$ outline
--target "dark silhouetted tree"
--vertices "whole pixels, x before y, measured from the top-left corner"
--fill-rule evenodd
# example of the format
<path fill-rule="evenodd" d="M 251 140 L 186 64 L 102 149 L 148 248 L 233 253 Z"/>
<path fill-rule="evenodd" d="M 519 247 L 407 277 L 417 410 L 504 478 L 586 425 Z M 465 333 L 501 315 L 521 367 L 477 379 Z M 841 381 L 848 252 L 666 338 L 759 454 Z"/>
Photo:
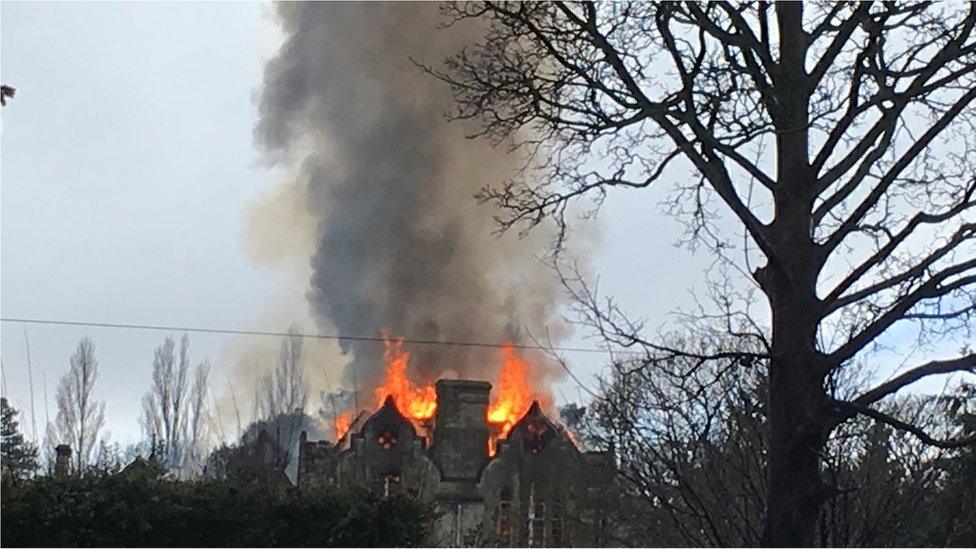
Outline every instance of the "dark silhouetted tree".
<path fill-rule="evenodd" d="M 745 329 L 764 344 L 768 401 L 763 417 L 769 432 L 763 544 L 780 546 L 811 545 L 820 506 L 830 495 L 821 478 L 821 456 L 832 431 L 858 415 L 913 434 L 927 444 L 952 448 L 973 439 L 942 440 L 877 406 L 883 399 L 927 376 L 976 370 L 976 354 L 966 347 L 956 356 L 936 357 L 934 344 L 970 335 L 976 303 L 976 225 L 973 218 L 976 183 L 976 3 L 667 2 L 663 3 L 485 3 L 450 4 L 443 9 L 455 25 L 474 18 L 487 29 L 484 40 L 453 55 L 444 71 L 431 71 L 453 87 L 458 107 L 454 118 L 481 121 L 479 134 L 500 141 L 509 139 L 530 157 L 525 169 L 505 185 L 485 189 L 479 197 L 498 206 L 501 228 L 526 230 L 553 218 L 559 229 L 555 247 L 559 250 L 568 234 L 567 211 L 572 202 L 588 196 L 598 203 L 613 189 L 642 189 L 668 178 L 678 183 L 670 205 L 688 224 L 693 243 L 706 246 L 760 293 L 770 320 L 748 323 L 736 300 L 724 300 L 732 333 Z M 865 392 L 840 399 L 829 390 L 830 381 L 857 361 L 866 361 L 888 334 L 912 328 L 928 357 Z M 704 358 L 680 349 L 665 349 L 601 300 L 592 300 L 590 316 L 611 343 L 707 360 L 729 358 L 723 351 Z"/>
<path fill-rule="evenodd" d="M 755 546 L 761 538 L 767 467 L 766 382 L 762 361 L 745 362 L 736 357 L 702 362 L 688 357 L 669 357 L 647 367 L 643 359 L 619 360 L 602 382 L 578 430 L 588 445 L 610 450 L 624 481 L 625 502 L 639 519 L 629 529 L 628 546 Z M 972 487 L 972 468 L 966 468 L 966 456 L 972 456 L 972 448 L 939 449 L 930 447 L 915 436 L 862 416 L 848 421 L 832 432 L 823 451 L 825 490 L 830 494 L 815 526 L 817 544 L 822 547 L 967 546 L 975 532 L 969 525 L 973 507 L 960 496 Z M 968 431 L 958 423 L 967 416 L 966 406 L 973 406 L 972 394 L 963 387 L 947 396 L 904 395 L 884 402 L 883 412 L 912 419 L 914 423 L 942 436 L 958 436 Z M 837 395 L 857 393 L 860 380 L 850 377 L 834 388 Z M 704 352 L 722 342 L 714 340 L 707 345 L 684 343 L 680 347 Z"/>
<path fill-rule="evenodd" d="M 0 397 L 0 463 L 4 474 L 10 474 L 18 478 L 23 478 L 31 475 L 39 468 L 38 457 L 38 449 L 32 442 L 25 441 L 19 427 L 19 423 L 17 419 L 18 411 L 9 405 L 6 397 Z"/>

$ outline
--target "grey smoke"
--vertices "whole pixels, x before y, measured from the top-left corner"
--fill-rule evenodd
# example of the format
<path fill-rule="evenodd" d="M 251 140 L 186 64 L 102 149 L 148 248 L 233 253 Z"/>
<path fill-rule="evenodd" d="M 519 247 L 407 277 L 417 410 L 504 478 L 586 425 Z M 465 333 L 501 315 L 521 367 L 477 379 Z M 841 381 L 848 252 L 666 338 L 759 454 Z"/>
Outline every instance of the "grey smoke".
<path fill-rule="evenodd" d="M 511 235 L 495 238 L 491 208 L 477 204 L 472 195 L 484 184 L 502 182 L 515 169 L 515 160 L 483 142 L 465 140 L 463 126 L 447 123 L 443 116 L 451 107 L 450 91 L 441 83 L 422 73 L 409 58 L 436 65 L 471 39 L 477 28 L 438 30 L 438 6 L 428 3 L 281 3 L 275 9 L 286 39 L 278 55 L 266 64 L 256 139 L 271 160 L 291 166 L 317 227 L 308 301 L 320 328 L 352 335 L 378 335 L 384 326 L 394 335 L 426 339 L 501 342 L 527 329 L 538 335 L 548 328 L 557 338 L 565 334 L 552 326 L 560 293 L 553 274 L 535 257 L 545 247 L 545 235 L 521 241 Z M 450 374 L 491 380 L 498 364 L 497 351 L 459 347 L 411 347 L 418 374 L 429 380 Z M 343 380 L 346 387 L 372 388 L 382 372 L 382 345 L 343 342 L 349 361 Z M 537 357 L 543 377 L 557 372 Z"/>

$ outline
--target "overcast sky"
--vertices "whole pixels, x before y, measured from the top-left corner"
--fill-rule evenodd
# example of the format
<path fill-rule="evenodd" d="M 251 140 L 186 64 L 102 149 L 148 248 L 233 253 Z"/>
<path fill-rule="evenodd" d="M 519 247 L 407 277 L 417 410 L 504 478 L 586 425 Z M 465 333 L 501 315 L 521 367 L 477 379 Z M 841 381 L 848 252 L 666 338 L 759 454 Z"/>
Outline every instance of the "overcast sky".
<path fill-rule="evenodd" d="M 176 325 L 237 329 L 286 329 L 290 320 L 279 317 L 284 302 L 303 322 L 305 284 L 250 259 L 245 240 L 249 208 L 282 177 L 261 165 L 252 138 L 263 64 L 276 50 L 281 39 L 266 3 L 37 3 L 2 2 L 2 81 L 17 88 L 17 96 L 2 110 L 2 180 L 0 202 L 0 305 L 2 316 L 121 323 Z M 682 228 L 658 208 L 667 188 L 646 192 L 612 194 L 598 221 L 599 243 L 592 261 L 602 289 L 613 294 L 634 313 L 648 318 L 652 327 L 667 322 L 670 310 L 690 304 L 689 293 L 711 259 L 672 247 Z M 54 390 L 80 337 L 92 336 L 102 368 L 95 395 L 106 402 L 107 428 L 116 442 L 136 441 L 141 397 L 149 385 L 153 349 L 167 334 L 158 332 L 28 325 L 38 432 L 42 433 L 47 412 L 54 419 Z M 22 412 L 26 433 L 32 434 L 24 324 L 5 322 L 1 325 L 4 391 Z M 207 354 L 215 364 L 214 380 L 218 397 L 226 393 L 229 336 L 193 334 L 190 341 L 194 361 Z M 600 356 L 569 355 L 572 367 L 587 381 L 599 370 Z M 576 399 L 574 385 L 568 381 L 557 386 L 557 398 Z"/>
<path fill-rule="evenodd" d="M 2 3 L 2 79 L 17 88 L 17 97 L 2 111 L 2 315 L 76 320 L 242 327 L 252 321 L 275 290 L 275 281 L 250 262 L 241 245 L 246 207 L 269 183 L 270 173 L 257 167 L 250 137 L 256 114 L 253 97 L 259 85 L 263 61 L 277 49 L 277 31 L 265 4 L 45 3 Z M 54 388 L 78 339 L 88 333 L 96 343 L 102 371 L 96 392 L 107 404 L 108 429 L 121 441 L 136 435 L 140 398 L 150 379 L 152 352 L 164 333 L 57 327 L 28 326 L 34 372 L 35 410 L 43 421 L 42 371 L 46 374 L 52 418 Z M 2 355 L 10 397 L 23 410 L 29 406 L 24 334 L 21 324 L 2 324 Z M 223 337 L 193 337 L 194 355 L 216 354 Z"/>

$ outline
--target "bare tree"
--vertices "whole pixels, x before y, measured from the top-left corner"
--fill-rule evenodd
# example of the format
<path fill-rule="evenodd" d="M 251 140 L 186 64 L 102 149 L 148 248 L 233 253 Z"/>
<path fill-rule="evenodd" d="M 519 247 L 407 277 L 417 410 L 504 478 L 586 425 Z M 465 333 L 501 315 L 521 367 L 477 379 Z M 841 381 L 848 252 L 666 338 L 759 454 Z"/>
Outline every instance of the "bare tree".
<path fill-rule="evenodd" d="M 167 467 L 177 468 L 179 463 L 179 454 L 182 448 L 180 436 L 183 428 L 179 421 L 181 404 L 185 401 L 186 381 L 188 374 L 188 362 L 182 359 L 188 354 L 184 349 L 188 346 L 188 339 L 185 334 L 181 342 L 180 363 L 177 365 L 175 340 L 168 336 L 161 345 L 155 349 L 154 353 L 151 388 L 143 398 L 143 428 L 154 440 L 156 444 L 163 448 L 163 460 Z"/>
<path fill-rule="evenodd" d="M 263 391 L 262 400 L 260 404 L 262 415 L 267 419 L 283 414 L 304 413 L 307 405 L 308 393 L 302 358 L 302 339 L 296 326 L 289 329 L 289 335 L 282 340 L 275 369 L 264 377 L 262 381 Z"/>
<path fill-rule="evenodd" d="M 143 408 L 142 423 L 145 434 L 154 441 L 157 446 L 163 449 L 163 460 L 168 468 L 181 469 L 187 465 L 187 460 L 198 459 L 203 425 L 202 418 L 206 414 L 205 401 L 210 366 L 206 360 L 197 367 L 191 390 L 190 381 L 189 337 L 184 333 L 177 356 L 175 339 L 167 337 L 154 353 L 152 383 L 150 389 L 143 398 Z"/>
<path fill-rule="evenodd" d="M 632 526 L 633 545 L 690 546 L 755 546 L 761 531 L 761 511 L 764 500 L 763 475 L 765 470 L 762 407 L 754 368 L 740 376 L 725 376 L 714 379 L 697 375 L 680 382 L 662 378 L 638 362 L 617 362 L 610 377 L 601 384 L 598 399 L 592 402 L 583 428 L 588 444 L 613 450 L 619 472 L 633 496 L 630 505 L 640 507 L 642 519 Z"/>
<path fill-rule="evenodd" d="M 603 380 L 579 430 L 588 445 L 611 450 L 627 489 L 627 503 L 642 519 L 630 527 L 633 545 L 692 546 L 753 546 L 760 542 L 765 495 L 767 442 L 765 380 L 762 361 L 742 362 L 735 358 L 700 363 L 688 357 L 664 356 L 649 369 L 644 358 L 616 361 L 610 374 Z M 946 471 L 945 463 L 963 457 L 960 450 L 933 449 L 910 434 L 860 416 L 834 430 L 824 449 L 824 482 L 831 495 L 823 507 L 815 531 L 819 546 L 940 546 L 958 541 L 953 525 L 971 515 L 967 508 L 934 505 L 946 499 L 956 485 L 965 485 L 965 475 Z M 962 415 L 946 406 L 942 398 L 908 395 L 885 403 L 884 412 L 910 417 L 931 432 L 957 432 L 950 419 Z M 860 380 L 851 377 L 832 389 L 838 394 L 856 394 Z M 712 344 L 684 343 L 682 348 L 706 351 Z M 955 398 L 972 400 L 972 390 Z"/>
<path fill-rule="evenodd" d="M 976 371 L 976 354 L 965 348 L 956 356 L 935 360 L 935 345 L 970 335 L 976 303 L 976 224 L 973 219 L 976 189 L 976 4 L 894 2 L 878 3 L 497 3 L 450 4 L 444 8 L 453 24 L 476 18 L 487 28 L 484 41 L 457 53 L 437 75 L 453 86 L 458 106 L 454 118 L 481 120 L 479 135 L 511 141 L 528 155 L 527 168 L 502 187 L 485 189 L 479 197 L 500 207 L 500 228 L 528 230 L 549 218 L 558 223 L 557 251 L 567 236 L 567 207 L 588 196 L 598 205 L 612 188 L 644 189 L 684 168 L 694 175 L 678 186 L 672 199 L 673 212 L 688 220 L 693 243 L 706 245 L 762 294 L 770 321 L 756 324 L 749 336 L 766 340 L 768 461 L 763 544 L 787 546 L 811 544 L 819 507 L 829 495 L 820 474 L 822 452 L 833 429 L 859 415 L 911 433 L 929 445 L 948 447 L 969 444 L 972 439 L 942 440 L 876 406 L 884 398 L 929 375 Z M 870 359 L 870 353 L 892 330 L 914 328 L 920 348 L 931 358 L 909 366 L 899 375 L 848 399 L 834 398 L 829 382 L 853 363 Z M 614 342 L 661 351 L 660 347 L 599 302 L 591 312 Z M 726 360 L 727 352 L 705 356 L 669 350 L 704 360 Z M 724 227 L 731 219 L 742 233 Z M 727 315 L 742 314 L 731 303 Z"/>
<path fill-rule="evenodd" d="M 205 359 L 196 368 L 190 396 L 188 415 L 188 424 L 186 465 L 197 466 L 202 462 L 205 450 L 208 425 L 206 421 L 208 414 L 206 400 L 209 389 L 209 376 L 211 368 L 209 360 Z"/>
<path fill-rule="evenodd" d="M 104 403 L 95 401 L 93 395 L 94 384 L 98 377 L 98 361 L 95 356 L 95 347 L 90 338 L 86 337 L 79 341 L 76 351 L 70 358 L 70 366 L 68 372 L 61 378 L 56 393 L 57 415 L 55 420 L 54 435 L 59 442 L 70 444 L 74 453 L 74 466 L 76 471 L 81 472 L 89 465 L 100 431 L 104 425 Z"/>
<path fill-rule="evenodd" d="M 308 391 L 304 369 L 302 353 L 302 340 L 298 327 L 292 326 L 289 330 L 289 335 L 282 340 L 274 370 L 263 377 L 261 384 L 261 394 L 255 396 L 258 400 L 257 406 L 261 419 L 252 423 L 248 431 L 254 430 L 256 426 L 260 426 L 254 436 L 262 429 L 266 430 L 275 442 L 283 451 L 284 467 L 292 466 L 293 451 L 298 439 L 308 420 L 306 413 L 308 398 Z"/>

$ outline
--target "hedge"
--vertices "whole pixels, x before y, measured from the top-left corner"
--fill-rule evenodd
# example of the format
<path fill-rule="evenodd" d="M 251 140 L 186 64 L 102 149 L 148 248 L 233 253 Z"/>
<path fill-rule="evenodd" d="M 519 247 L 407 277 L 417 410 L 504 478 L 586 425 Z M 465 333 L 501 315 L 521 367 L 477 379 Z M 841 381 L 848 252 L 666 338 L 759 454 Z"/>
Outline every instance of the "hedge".
<path fill-rule="evenodd" d="M 2 546 L 156 546 L 179 547 L 197 546 L 218 547 L 257 546 L 417 546 L 426 544 L 433 515 L 430 505 L 403 497 L 381 498 L 362 492 L 339 493 L 325 489 L 272 488 L 255 484 L 239 485 L 221 480 L 180 481 L 146 478 L 128 478 L 123 475 L 98 475 L 78 478 L 61 479 L 41 477 L 30 480 L 4 478 L 0 518 Z"/>

